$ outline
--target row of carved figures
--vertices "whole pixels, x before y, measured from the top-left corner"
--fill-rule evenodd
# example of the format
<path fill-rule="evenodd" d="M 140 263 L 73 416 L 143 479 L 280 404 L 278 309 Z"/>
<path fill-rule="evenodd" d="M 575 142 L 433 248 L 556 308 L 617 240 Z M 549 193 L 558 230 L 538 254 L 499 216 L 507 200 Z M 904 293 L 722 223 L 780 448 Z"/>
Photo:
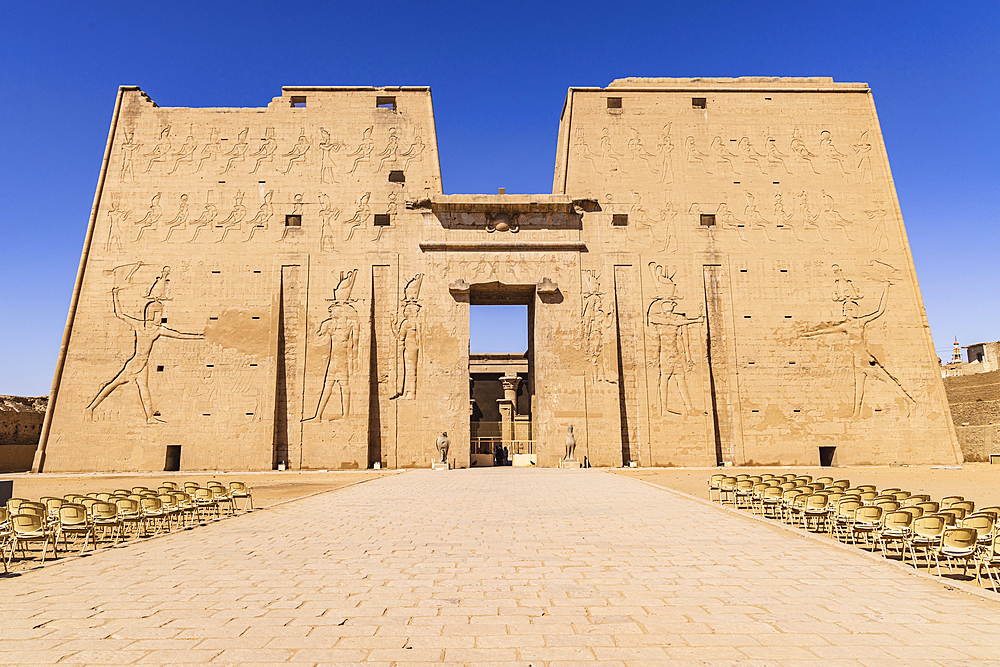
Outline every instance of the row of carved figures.
<path fill-rule="evenodd" d="M 726 141 L 720 134 L 711 139 L 706 153 L 692 134 L 684 138 L 682 151 L 676 157 L 671 123 L 667 123 L 655 139 L 655 150 L 649 151 L 638 129 L 626 126 L 630 136 L 626 138 L 616 137 L 608 127 L 602 128 L 598 151 L 591 149 L 583 128 L 577 129 L 571 155 L 582 163 L 589 163 L 596 173 L 627 173 L 626 165 L 637 166 L 642 163 L 651 175 L 658 176 L 660 183 L 673 183 L 675 166 L 691 167 L 696 166 L 708 174 L 722 173 L 771 175 L 792 174 L 796 171 L 809 174 L 852 176 L 857 183 L 873 183 L 872 154 L 874 147 L 870 140 L 868 131 L 862 131 L 856 143 L 839 147 L 831 131 L 823 130 L 808 144 L 801 128 L 795 128 L 785 150 L 779 149 L 779 142 L 770 131 L 763 133 L 757 144 L 748 136 Z"/>
<path fill-rule="evenodd" d="M 273 127 L 267 127 L 257 149 L 252 149 L 248 126 L 239 131 L 235 143 L 230 147 L 217 128 L 211 127 L 207 139 L 197 140 L 193 128 L 178 147 L 171 137 L 172 128 L 168 125 L 161 130 L 154 144 L 148 146 L 136 140 L 134 132 L 124 132 L 124 140 L 119 143 L 121 164 L 118 173 L 121 182 L 135 182 L 137 174 L 191 174 L 214 169 L 219 175 L 230 174 L 262 175 L 266 170 L 288 175 L 296 167 L 315 160 L 314 155 L 319 152 L 320 182 L 338 183 L 337 175 L 354 174 L 363 163 L 378 173 L 385 168 L 405 171 L 411 162 L 421 160 L 426 146 L 419 132 L 408 142 L 402 140 L 398 127 L 390 127 L 381 150 L 376 152 L 376 141 L 372 137 L 375 126 L 364 128 L 359 142 L 349 144 L 333 137 L 327 128 L 319 128 L 319 140 L 313 151 L 315 137 L 311 139 L 304 128 L 286 153 L 280 150 Z"/>
<path fill-rule="evenodd" d="M 226 241 L 248 242 L 255 239 L 262 240 L 276 217 L 272 191 L 263 192 L 258 208 L 252 216 L 245 203 L 246 195 L 242 190 L 237 192 L 227 213 L 220 213 L 213 190 L 209 189 L 203 209 L 193 213 L 188 193 L 179 195 L 173 216 L 165 216 L 161 205 L 162 193 L 156 193 L 141 217 L 133 217 L 131 210 L 121 208 L 121 193 L 111 193 L 108 214 L 108 234 L 104 243 L 106 252 L 122 252 L 126 242 L 137 243 L 141 240 L 190 243 L 198 240 L 218 243 Z M 319 209 L 318 214 L 321 225 L 321 250 L 332 250 L 341 243 L 365 237 L 372 241 L 379 241 L 386 226 L 374 226 L 370 192 L 365 192 L 358 198 L 353 216 L 340 221 L 341 210 L 333 204 L 329 195 L 321 192 L 318 196 Z M 296 193 L 290 205 L 288 215 L 297 216 L 300 223 L 305 203 L 302 193 Z M 391 221 L 398 213 L 397 194 L 389 192 L 384 210 Z M 279 217 L 277 227 L 283 231 L 277 240 L 282 241 L 289 237 L 290 232 L 302 228 L 283 224 Z M 216 234 L 215 229 L 221 229 L 221 234 Z"/>

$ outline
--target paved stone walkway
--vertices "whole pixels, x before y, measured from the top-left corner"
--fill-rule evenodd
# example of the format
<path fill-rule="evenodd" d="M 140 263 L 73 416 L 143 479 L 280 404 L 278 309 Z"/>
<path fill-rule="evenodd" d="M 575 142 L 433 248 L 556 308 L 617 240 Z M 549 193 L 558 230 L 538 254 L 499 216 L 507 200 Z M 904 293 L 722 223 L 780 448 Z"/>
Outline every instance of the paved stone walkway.
<path fill-rule="evenodd" d="M 201 528 L 60 563 L 0 581 L 0 664 L 111 665 L 399 664 L 433 663 L 562 667 L 575 664 L 778 665 L 947 665 L 1000 663 L 1000 605 L 843 550 L 620 476 L 594 471 L 488 469 L 445 472 L 415 471 L 354 486 Z"/>

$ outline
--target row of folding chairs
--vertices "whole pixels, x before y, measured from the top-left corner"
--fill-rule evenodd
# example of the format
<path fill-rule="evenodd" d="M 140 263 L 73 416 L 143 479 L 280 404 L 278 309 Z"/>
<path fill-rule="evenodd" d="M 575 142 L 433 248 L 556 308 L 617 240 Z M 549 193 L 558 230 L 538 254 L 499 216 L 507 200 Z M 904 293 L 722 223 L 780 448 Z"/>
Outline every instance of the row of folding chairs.
<path fill-rule="evenodd" d="M 155 490 L 140 486 L 108 492 L 85 494 L 68 494 L 62 497 L 43 497 L 37 502 L 22 498 L 11 498 L 0 510 L 0 556 L 6 572 L 16 552 L 20 551 L 22 559 L 28 557 L 26 547 L 34 543 L 41 543 L 41 561 L 44 565 L 50 542 L 54 556 L 58 556 L 58 543 L 62 540 L 64 550 L 68 550 L 68 538 L 82 539 L 81 554 L 89 545 L 96 549 L 102 539 L 116 546 L 120 540 L 168 531 L 177 526 L 185 527 L 221 516 L 224 510 L 229 516 L 240 510 L 238 501 L 243 501 L 242 511 L 252 510 L 252 491 L 244 482 L 231 482 L 228 487 L 214 480 L 202 487 L 196 483 L 186 482 L 182 491 L 175 482 L 164 482 Z"/>
<path fill-rule="evenodd" d="M 908 553 L 915 568 L 919 566 L 916 553 L 921 553 L 929 573 L 933 563 L 941 575 L 941 559 L 947 559 L 950 569 L 955 561 L 962 561 L 964 577 L 970 565 L 976 565 L 976 581 L 981 584 L 984 570 L 995 590 L 1000 584 L 1000 555 L 996 548 L 1000 525 L 1000 505 L 976 509 L 975 503 L 960 496 L 948 496 L 933 502 L 928 494 L 915 494 L 897 487 L 878 489 L 872 485 L 851 486 L 849 480 L 790 475 L 714 475 L 709 479 L 710 498 L 814 532 L 825 531 L 838 540 L 864 546 L 872 551 L 879 549 L 886 558 L 893 545 L 898 546 L 900 560 L 905 563 Z"/>

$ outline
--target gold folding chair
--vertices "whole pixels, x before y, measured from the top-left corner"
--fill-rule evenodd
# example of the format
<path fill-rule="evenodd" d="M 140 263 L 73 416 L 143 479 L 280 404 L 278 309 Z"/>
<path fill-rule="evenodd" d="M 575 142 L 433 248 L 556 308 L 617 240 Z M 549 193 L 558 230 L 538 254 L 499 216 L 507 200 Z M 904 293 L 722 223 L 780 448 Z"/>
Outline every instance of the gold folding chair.
<path fill-rule="evenodd" d="M 81 504 L 67 503 L 60 506 L 58 514 L 59 522 L 56 529 L 55 541 L 56 545 L 61 537 L 64 545 L 64 550 L 68 550 L 67 535 L 74 534 L 84 536 L 84 542 L 79 553 L 83 553 L 92 537 L 95 541 L 93 526 L 85 506 Z"/>
<path fill-rule="evenodd" d="M 926 559 L 928 571 L 930 571 L 932 550 L 940 543 L 941 537 L 947 527 L 947 518 L 938 514 L 926 514 L 913 520 L 911 528 L 911 534 L 907 541 L 907 546 L 912 558 L 914 567 L 919 569 L 916 557 L 916 548 L 922 548 Z"/>
<path fill-rule="evenodd" d="M 976 562 L 976 555 L 978 534 L 975 528 L 948 528 L 942 535 L 941 545 L 934 551 L 939 575 L 941 577 L 940 558 L 948 558 L 949 568 L 953 570 L 952 560 L 963 560 L 963 578 L 967 573 L 969 561 Z M 981 584 L 980 570 L 977 566 L 977 581 Z"/>
<path fill-rule="evenodd" d="M 26 513 L 20 513 L 10 516 L 11 528 L 10 547 L 6 563 L 9 565 L 15 550 L 20 548 L 23 558 L 26 552 L 23 545 L 35 542 L 43 542 L 41 561 L 44 565 L 48 545 L 52 537 L 52 533 L 46 525 L 44 516 Z M 55 542 L 53 548 L 54 557 L 58 555 Z"/>

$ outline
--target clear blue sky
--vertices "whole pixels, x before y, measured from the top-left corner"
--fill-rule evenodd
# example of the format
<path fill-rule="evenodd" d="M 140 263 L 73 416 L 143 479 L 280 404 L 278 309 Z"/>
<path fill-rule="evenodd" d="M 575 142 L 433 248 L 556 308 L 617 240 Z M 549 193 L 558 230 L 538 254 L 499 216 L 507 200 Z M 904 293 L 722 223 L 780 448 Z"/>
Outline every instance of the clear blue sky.
<path fill-rule="evenodd" d="M 550 192 L 559 113 L 568 86 L 601 86 L 625 76 L 831 76 L 840 81 L 866 81 L 872 86 L 936 346 L 945 355 L 955 334 L 963 344 L 1000 339 L 997 293 L 1000 208 L 1000 4 L 996 2 L 658 2 L 643 3 L 575 2 L 560 3 L 284 2 L 197 2 L 129 3 L 7 2 L 0 38 L 0 394 L 41 395 L 49 391 L 117 89 L 120 84 L 137 84 L 162 106 L 264 106 L 286 85 L 431 85 L 433 92 L 445 192 Z"/>

